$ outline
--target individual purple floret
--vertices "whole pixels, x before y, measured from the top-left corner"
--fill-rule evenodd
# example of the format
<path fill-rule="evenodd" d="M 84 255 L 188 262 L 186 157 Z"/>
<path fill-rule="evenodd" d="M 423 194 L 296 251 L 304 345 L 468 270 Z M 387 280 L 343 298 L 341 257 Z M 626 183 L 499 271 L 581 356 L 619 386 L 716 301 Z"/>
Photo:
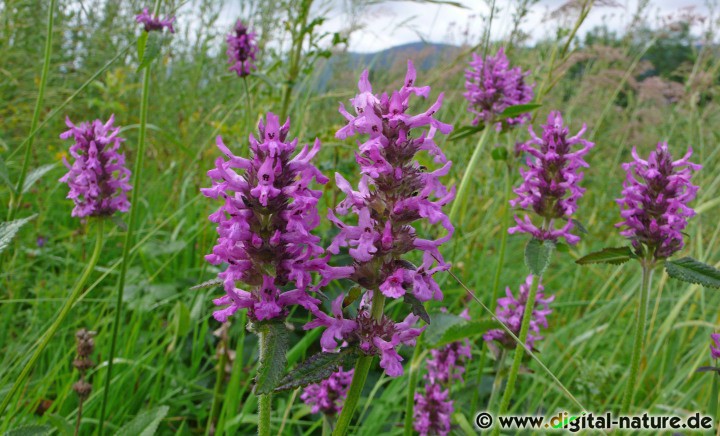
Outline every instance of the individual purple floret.
<path fill-rule="evenodd" d="M 575 213 L 578 201 L 586 190 L 578 186 L 583 177 L 580 168 L 589 166 L 582 158 L 595 144 L 581 138 L 586 129 L 585 124 L 576 135 L 568 138 L 569 129 L 563 125 L 563 120 L 559 111 L 550 112 L 547 124 L 543 126 L 543 133 L 540 139 L 530 125 L 529 129 L 532 139 L 526 143 L 517 145 L 518 151 L 524 151 L 530 155 L 526 161 L 527 169 L 519 169 L 523 180 L 522 184 L 513 191 L 519 196 L 509 202 L 512 206 L 532 210 L 544 221 L 540 227 L 534 224 L 527 213 L 522 220 L 515 214 L 516 226 L 508 229 L 510 234 L 521 232 L 531 234 L 535 239 L 556 241 L 562 237 L 570 244 L 576 244 L 581 238 L 570 233 L 574 226 L 571 216 Z M 559 229 L 555 226 L 557 220 L 566 221 Z"/>
<path fill-rule="evenodd" d="M 251 155 L 249 159 L 235 156 L 218 136 L 217 146 L 227 159 L 217 158 L 216 166 L 207 173 L 213 181 L 213 187 L 200 190 L 206 197 L 222 199 L 223 205 L 208 218 L 217 224 L 219 237 L 212 253 L 205 258 L 213 265 L 228 264 L 227 269 L 218 275 L 223 281 L 226 295 L 214 301 L 217 306 L 228 306 L 215 312 L 214 317 L 223 323 L 240 308 L 247 308 L 250 319 L 256 321 L 283 318 L 288 314 L 287 306 L 298 305 L 310 309 L 320 302 L 307 293 L 312 281 L 311 272 L 319 272 L 327 282 L 336 276 L 346 276 L 350 271 L 327 266 L 323 248 L 319 246 L 320 238 L 310 233 L 319 223 L 317 203 L 322 191 L 308 189 L 312 180 L 322 184 L 328 181 L 310 161 L 320 151 L 320 143 L 317 139 L 312 147 L 306 145 L 293 157 L 298 141 L 285 141 L 289 128 L 289 120 L 281 126 L 276 115 L 268 113 L 266 123 L 259 122 L 260 141 L 251 135 L 249 140 Z M 241 282 L 251 290 L 242 290 L 236 287 L 236 282 Z"/>
<path fill-rule="evenodd" d="M 510 68 L 509 62 L 502 47 L 495 56 L 487 56 L 485 60 L 474 52 L 465 75 L 466 80 L 464 97 L 469 101 L 468 111 L 476 115 L 473 121 L 473 126 L 482 122 L 488 125 L 495 123 L 498 132 L 501 128 L 503 122 L 511 126 L 526 123 L 530 118 L 530 113 L 524 113 L 515 117 L 500 119 L 500 115 L 507 107 L 529 103 L 534 98 L 533 85 L 525 84 L 525 77 L 531 73 L 529 71 L 523 72 L 520 67 Z"/>
<path fill-rule="evenodd" d="M 618 223 L 616 227 L 627 227 L 620 234 L 630 239 L 639 256 L 644 257 L 645 249 L 656 259 L 668 258 L 684 246 L 682 233 L 687 224 L 687 219 L 696 213 L 687 204 L 695 198 L 698 187 L 691 184 L 692 171 L 698 171 L 702 166 L 690 162 L 692 148 L 679 160 L 673 162 L 667 143 L 660 142 L 646 161 L 640 158 L 635 148 L 632 149 L 633 162 L 622 164 L 627 176 L 623 186 L 622 197 L 616 201 L 621 209 L 622 222 Z"/>
<path fill-rule="evenodd" d="M 317 383 L 309 385 L 304 388 L 301 398 L 307 405 L 311 406 L 312 413 L 322 413 L 326 415 L 334 415 L 340 412 L 346 397 L 354 372 L 354 368 L 344 372 L 341 366 L 337 372 L 333 373 L 329 378 Z"/>
<path fill-rule="evenodd" d="M 714 359 L 720 359 L 720 333 L 714 333 L 710 335 L 712 340 L 714 344 L 710 346 L 711 353 L 711 357 Z"/>
<path fill-rule="evenodd" d="M 519 298 L 516 299 L 509 287 L 506 288 L 506 297 L 499 298 L 497 302 L 496 317 L 512 331 L 514 335 L 519 337 L 526 304 L 533 276 L 529 275 L 520 287 Z M 539 284 L 526 342 L 527 347 L 532 349 L 535 343 L 543 338 L 540 334 L 540 327 L 548 328 L 547 316 L 552 312 L 548 305 L 554 300 L 554 296 L 544 298 L 544 287 Z M 487 342 L 498 341 L 504 348 L 513 349 L 517 346 L 514 338 L 506 333 L 505 329 L 493 329 L 483 335 L 483 339 Z"/>
<path fill-rule="evenodd" d="M 453 410 L 453 401 L 449 399 L 449 389 L 443 390 L 439 384 L 435 383 L 430 383 L 425 386 L 424 392 L 419 392 L 415 393 L 415 404 L 413 416 L 414 420 L 413 428 L 422 436 L 435 435 L 443 436 L 449 434 L 451 427 L 451 417 Z"/>
<path fill-rule="evenodd" d="M 61 139 L 73 138 L 75 142 L 69 149 L 70 154 L 75 160 L 71 166 L 63 156 L 63 162 L 70 171 L 58 181 L 67 183 L 71 189 L 67 197 L 76 203 L 71 215 L 75 217 L 100 216 L 112 216 L 116 211 L 127 212 L 130 206 L 126 194 L 131 188 L 129 181 L 131 172 L 125 166 L 125 157 L 119 150 L 123 138 L 119 137 L 120 128 L 113 126 L 114 114 L 105 124 L 100 120 L 85 122 L 76 127 L 67 117 L 66 124 L 70 129 L 60 135 Z"/>
<path fill-rule="evenodd" d="M 239 20 L 235 23 L 234 32 L 227 36 L 227 41 L 228 47 L 227 52 L 228 60 L 231 66 L 229 71 L 235 71 L 241 78 L 250 75 L 251 71 L 256 69 L 255 62 L 258 48 L 255 41 L 256 33 L 252 32 Z"/>
<path fill-rule="evenodd" d="M 409 313 L 402 323 L 396 323 L 385 315 L 378 321 L 372 318 L 368 303 L 372 292 L 368 290 L 354 320 L 345 318 L 342 309 L 343 295 L 338 296 L 332 303 L 332 317 L 315 307 L 310 310 L 316 318 L 305 325 L 305 330 L 321 327 L 326 328 L 321 337 L 321 344 L 323 351 L 332 352 L 338 348 L 351 344 L 358 345 L 359 349 L 367 355 L 380 355 L 380 365 L 390 377 L 396 377 L 403 374 L 402 357 L 396 352 L 396 347 L 402 344 L 414 346 L 416 338 L 421 334 L 425 327 L 421 328 L 412 328 L 420 318 Z"/>
<path fill-rule="evenodd" d="M 174 16 L 170 17 L 166 17 L 163 21 L 156 15 L 154 16 L 149 13 L 148 8 L 144 8 L 142 13 L 137 15 L 135 18 L 137 22 L 144 25 L 144 29 L 146 32 L 157 31 L 162 31 L 163 28 L 167 28 L 170 33 L 175 33 L 173 26 L 175 20 Z"/>

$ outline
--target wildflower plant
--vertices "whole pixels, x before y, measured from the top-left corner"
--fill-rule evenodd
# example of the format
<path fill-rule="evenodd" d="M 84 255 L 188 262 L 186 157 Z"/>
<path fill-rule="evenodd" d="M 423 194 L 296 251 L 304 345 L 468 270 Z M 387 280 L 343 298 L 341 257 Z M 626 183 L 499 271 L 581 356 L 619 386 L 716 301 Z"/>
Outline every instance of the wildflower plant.
<path fill-rule="evenodd" d="M 226 52 L 230 66 L 230 71 L 234 71 L 238 76 L 243 78 L 251 74 L 252 71 L 257 68 L 255 64 L 258 48 L 255 40 L 256 34 L 249 29 L 241 20 L 237 20 L 232 33 L 229 34 L 226 39 L 228 48 Z"/>
<path fill-rule="evenodd" d="M 691 183 L 693 172 L 700 170 L 701 166 L 691 162 L 692 148 L 680 160 L 673 160 L 667 143 L 659 142 L 647 159 L 643 159 L 634 147 L 631 153 L 633 161 L 621 165 L 626 174 L 621 197 L 617 200 L 622 220 L 615 226 L 621 228 L 620 234 L 629 240 L 630 246 L 605 248 L 578 259 L 577 264 L 605 263 L 619 265 L 631 260 L 639 260 L 642 270 L 642 278 L 636 322 L 630 372 L 622 405 L 622 412 L 629 412 L 635 398 L 641 358 L 644 346 L 645 328 L 653 275 L 657 266 L 663 265 L 669 276 L 684 281 L 710 287 L 720 288 L 720 271 L 687 256 L 674 261 L 668 259 L 684 247 L 684 231 L 690 218 L 696 214 L 689 204 L 695 197 L 699 188 Z"/>

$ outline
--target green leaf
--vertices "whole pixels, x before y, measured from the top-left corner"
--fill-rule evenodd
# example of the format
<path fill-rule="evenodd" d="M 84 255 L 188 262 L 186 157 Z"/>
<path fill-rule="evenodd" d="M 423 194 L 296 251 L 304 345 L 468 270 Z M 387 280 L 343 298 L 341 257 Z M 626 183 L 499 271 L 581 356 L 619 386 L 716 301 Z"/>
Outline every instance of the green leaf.
<path fill-rule="evenodd" d="M 541 104 L 528 103 L 530 104 L 525 104 L 510 106 L 505 109 L 498 117 L 501 118 L 512 118 L 520 115 L 526 113 L 530 112 L 542 106 Z"/>
<path fill-rule="evenodd" d="M 358 286 L 353 286 L 348 292 L 346 296 L 343 300 L 343 305 L 342 303 L 343 308 L 345 308 L 349 306 L 360 297 L 362 293 L 362 289 Z"/>
<path fill-rule="evenodd" d="M 3 182 L 14 194 L 15 190 L 14 187 L 9 177 L 9 175 L 7 167 L 4 160 L 0 156 L 0 181 Z"/>
<path fill-rule="evenodd" d="M 549 265 L 555 245 L 552 241 L 543 241 L 533 238 L 528 243 L 525 248 L 525 262 L 531 273 L 536 276 L 542 276 Z"/>
<path fill-rule="evenodd" d="M 49 435 L 52 430 L 51 426 L 43 425 L 26 425 L 7 431 L 3 436 L 42 436 Z"/>
<path fill-rule="evenodd" d="M 167 414 L 169 410 L 169 406 L 162 406 L 140 413 L 131 421 L 118 430 L 115 434 L 117 436 L 151 436 L 155 434 L 161 421 Z"/>
<path fill-rule="evenodd" d="M 310 357 L 289 373 L 280 381 L 279 386 L 274 389 L 275 392 L 290 390 L 316 383 L 328 378 L 341 367 L 347 370 L 353 367 L 358 357 L 358 351 L 354 348 L 347 348 L 338 353 L 334 353 L 320 352 Z"/>
<path fill-rule="evenodd" d="M 440 341 L 447 330 L 456 325 L 465 323 L 468 321 L 457 315 L 440 312 L 438 313 L 434 313 L 430 315 L 431 322 L 423 334 L 423 340 L 427 343 L 432 345 Z"/>
<path fill-rule="evenodd" d="M 2 253 L 9 245 L 22 226 L 23 226 L 38 215 L 36 214 L 31 215 L 31 216 L 9 222 L 0 223 L 0 253 Z"/>
<path fill-rule="evenodd" d="M 716 288 L 720 288 L 720 270 L 689 257 L 685 257 L 677 260 L 665 262 L 665 268 L 669 276 L 687 282 L 697 284 L 707 287 Z"/>
<path fill-rule="evenodd" d="M 48 421 L 57 431 L 59 435 L 66 436 L 74 436 L 74 426 L 63 417 L 57 414 L 45 414 L 44 417 L 46 417 Z"/>
<path fill-rule="evenodd" d="M 491 154 L 492 158 L 497 161 L 504 161 L 508 159 L 508 152 L 506 148 L 502 147 L 497 147 L 492 149 Z"/>
<path fill-rule="evenodd" d="M 140 62 L 143 58 L 148 38 L 149 32 L 142 32 L 140 36 L 137 41 L 137 56 L 138 59 Z"/>
<path fill-rule="evenodd" d="M 215 278 L 210 280 L 209 280 L 191 287 L 190 290 L 196 290 L 208 288 L 213 288 L 219 286 L 223 286 L 223 280 L 219 278 Z"/>
<path fill-rule="evenodd" d="M 557 246 L 555 247 L 558 252 L 564 253 L 568 253 L 570 250 L 569 246 L 567 244 L 558 242 L 558 243 L 554 244 Z"/>
<path fill-rule="evenodd" d="M 467 321 L 463 323 L 455 324 L 446 329 L 439 340 L 434 343 L 434 347 L 439 347 L 444 345 L 480 335 L 485 333 L 489 330 L 501 327 L 494 319 L 485 319 L 481 320 Z"/>
<path fill-rule="evenodd" d="M 22 193 L 26 193 L 39 179 L 56 166 L 56 164 L 50 164 L 44 165 L 35 169 L 28 174 L 23 184 Z"/>
<path fill-rule="evenodd" d="M 259 337 L 260 357 L 255 383 L 254 391 L 256 395 L 261 395 L 271 393 L 279 384 L 283 376 L 286 367 L 289 336 L 287 328 L 283 323 L 275 322 L 262 322 L 254 325 L 255 330 Z"/>
<path fill-rule="evenodd" d="M 147 40 L 143 50 L 142 51 L 142 55 L 140 63 L 137 69 L 139 71 L 150 66 L 153 61 L 158 57 L 161 51 L 162 41 L 162 32 L 143 32 L 148 34 L 146 38 Z"/>
<path fill-rule="evenodd" d="M 636 257 L 630 247 L 607 247 L 599 251 L 588 254 L 576 260 L 576 263 L 582 265 L 598 263 L 605 263 L 615 265 L 619 265 L 624 263 L 631 259 Z"/>
<path fill-rule="evenodd" d="M 404 303 L 411 305 L 411 310 L 414 315 L 419 316 L 422 320 L 428 324 L 431 324 L 431 320 L 422 302 L 413 295 L 409 293 L 406 293 L 403 299 Z"/>
<path fill-rule="evenodd" d="M 453 131 L 453 132 L 448 139 L 452 141 L 462 139 L 473 135 L 482 131 L 485 127 L 485 123 L 481 123 L 476 126 L 463 126 Z"/>

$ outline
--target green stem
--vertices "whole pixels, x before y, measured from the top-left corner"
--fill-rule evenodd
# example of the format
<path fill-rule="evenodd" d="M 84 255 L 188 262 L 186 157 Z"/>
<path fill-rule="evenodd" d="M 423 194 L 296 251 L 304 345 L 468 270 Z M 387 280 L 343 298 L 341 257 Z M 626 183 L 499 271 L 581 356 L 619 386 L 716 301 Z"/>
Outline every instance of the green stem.
<path fill-rule="evenodd" d="M 247 76 L 242 78 L 244 85 L 244 90 L 246 102 L 245 115 L 245 129 L 249 131 L 253 131 L 253 126 L 251 125 L 252 107 L 252 102 L 247 81 Z"/>
<path fill-rule="evenodd" d="M 272 395 L 270 394 L 258 395 L 259 411 L 258 434 L 260 436 L 270 436 L 270 430 L 272 409 Z"/>
<path fill-rule="evenodd" d="M 417 382 L 418 375 L 419 357 L 421 353 L 421 348 L 419 343 L 417 343 L 411 361 L 407 393 L 406 400 L 406 406 L 404 422 L 404 436 L 412 436 L 414 432 L 413 427 L 413 411 L 415 402 L 414 398 Z"/>
<path fill-rule="evenodd" d="M 635 334 L 631 362 L 630 374 L 628 379 L 626 391 L 622 405 L 622 412 L 627 413 L 633 403 L 636 390 L 640 364 L 644 343 L 644 339 L 646 326 L 647 310 L 654 266 L 652 262 L 647 260 L 643 260 L 642 279 L 640 301 L 637 314 Z"/>
<path fill-rule="evenodd" d="M 94 250 L 83 273 L 73 289 L 65 303 L 49 328 L 43 335 L 36 346 L 32 355 L 23 368 L 20 374 L 15 380 L 12 387 L 0 406 L 0 415 L 1 417 L 10 402 L 15 395 L 34 366 L 49 342 L 63 323 L 81 293 L 86 282 L 96 265 L 99 258 L 103 242 L 103 235 L 104 219 L 96 219 L 96 241 Z"/>
<path fill-rule="evenodd" d="M 346 400 L 342 409 L 335 428 L 332 434 L 334 436 L 342 436 L 347 434 L 348 428 L 361 395 L 373 360 L 373 356 L 363 356 L 358 359 L 351 384 L 347 394 Z M 384 310 L 385 296 L 376 289 L 373 293 L 371 316 L 376 320 L 380 320 Z"/>
<path fill-rule="evenodd" d="M 450 221 L 456 224 L 456 219 L 462 205 L 464 204 L 470 182 L 474 175 L 474 170 L 479 160 L 482 149 L 489 136 L 489 132 L 492 130 L 492 126 L 486 125 L 476 146 L 462 179 L 451 209 L 449 216 Z"/>
<path fill-rule="evenodd" d="M 44 51 L 44 58 L 38 94 L 31 122 L 30 135 L 26 145 L 20 176 L 16 186 L 15 193 L 11 192 L 10 202 L 8 210 L 7 221 L 13 220 L 21 203 L 23 194 L 23 186 L 25 182 L 28 170 L 31 152 L 36 130 L 38 124 L 46 86 L 51 58 L 53 25 L 54 19 L 54 11 L 56 7 L 56 0 L 51 0 L 48 12 L 46 31 L 46 37 Z"/>
<path fill-rule="evenodd" d="M 219 408 L 222 400 L 222 389 L 225 373 L 225 369 L 228 351 L 228 335 L 226 331 L 223 331 L 221 337 L 222 351 L 219 358 L 218 366 L 216 376 L 215 385 L 213 393 L 213 399 L 210 413 L 205 431 L 206 436 L 212 433 L 209 431 L 213 428 L 219 412 Z M 212 434 L 216 434 L 214 430 Z"/>
<path fill-rule="evenodd" d="M 502 371 L 507 354 L 507 350 L 503 348 L 497 362 L 496 367 L 496 373 L 492 388 L 491 394 L 489 399 L 488 404 L 487 410 L 491 411 L 496 409 L 494 408 L 497 397 L 497 393 L 499 392 L 502 381 Z"/>
<path fill-rule="evenodd" d="M 104 432 L 104 426 L 111 383 L 114 359 L 116 351 L 119 328 L 121 321 L 123 298 L 126 276 L 129 262 L 130 252 L 133 241 L 134 231 L 137 223 L 140 206 L 139 195 L 141 176 L 145 152 L 147 119 L 149 100 L 150 76 L 150 65 L 143 70 L 142 83 L 142 89 L 138 146 L 134 166 L 132 179 L 131 204 L 130 216 L 124 240 L 116 300 L 115 314 L 112 331 L 110 350 L 108 358 L 108 364 L 104 387 L 98 430 L 102 436 Z M 154 13 L 157 14 L 159 7 L 159 1 L 156 1 Z"/>
<path fill-rule="evenodd" d="M 509 373 L 507 382 L 500 405 L 498 416 L 504 416 L 508 410 L 520 366 L 525 350 L 520 345 L 516 345 L 513 362 Z M 530 288 L 523 315 L 520 333 L 518 339 L 521 344 L 525 344 L 527 339 L 528 334 L 537 292 L 539 284 L 542 278 L 541 276 L 533 276 L 532 282 Z M 496 426 L 493 433 L 495 435 L 500 434 L 500 427 Z"/>

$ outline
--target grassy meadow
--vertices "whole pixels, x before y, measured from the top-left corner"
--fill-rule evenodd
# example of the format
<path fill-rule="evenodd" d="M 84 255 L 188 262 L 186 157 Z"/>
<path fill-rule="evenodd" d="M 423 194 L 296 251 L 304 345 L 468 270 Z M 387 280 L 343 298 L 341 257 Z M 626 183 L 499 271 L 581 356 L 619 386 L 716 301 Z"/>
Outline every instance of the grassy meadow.
<path fill-rule="evenodd" d="M 589 154 L 576 218 L 587 230 L 579 244 L 557 251 L 543 279 L 546 295 L 556 295 L 536 355 L 562 386 L 531 358 L 519 375 L 509 413 L 546 415 L 583 411 L 567 396 L 569 391 L 587 412 L 619 411 L 630 367 L 640 276 L 639 264 L 578 266 L 574 261 L 591 251 L 628 244 L 614 225 L 620 221 L 617 203 L 633 145 L 643 157 L 664 140 L 678 159 L 692 146 L 694 162 L 704 165 L 692 178 L 699 188 L 681 256 L 689 256 L 711 265 L 720 265 L 720 134 L 719 67 L 715 18 L 681 14 L 657 23 L 646 7 L 622 34 L 587 27 L 583 15 L 597 4 L 578 1 L 547 23 L 559 32 L 539 41 L 525 40 L 521 13 L 508 33 L 485 40 L 487 24 L 526 8 L 541 8 L 543 1 L 499 2 L 493 17 L 483 2 L 473 39 L 455 49 L 399 51 L 387 61 L 364 55 L 362 65 L 346 52 L 354 29 L 327 35 L 314 20 L 339 13 L 337 1 L 253 0 L 231 9 L 258 32 L 258 69 L 244 80 L 228 70 L 225 39 L 231 28 L 216 24 L 225 10 L 221 1 L 160 1 L 161 16 L 176 15 L 176 34 L 162 33 L 159 53 L 148 69 L 138 71 L 137 41 L 142 30 L 133 17 L 147 5 L 137 1 L 59 1 L 55 4 L 48 72 L 21 198 L 13 219 L 33 217 L 5 242 L 0 234 L 0 398 L 5 398 L 43 333 L 48 329 L 91 258 L 96 237 L 93 225 L 72 216 L 67 184 L 57 182 L 67 171 L 62 163 L 71 142 L 59 139 L 67 115 L 74 123 L 116 115 L 129 168 L 135 164 L 141 126 L 142 76 L 150 77 L 141 183 L 130 192 L 137 219 L 130 248 L 104 431 L 111 434 L 255 434 L 259 411 L 252 387 L 258 360 L 258 338 L 246 330 L 243 309 L 224 325 L 212 318 L 213 299 L 223 295 L 220 286 L 190 290 L 195 285 L 215 278 L 221 269 L 204 261 L 218 237 L 209 216 L 220 205 L 199 192 L 212 184 L 207 174 L 221 154 L 214 142 L 218 134 L 237 156 L 248 155 L 248 136 L 267 111 L 291 117 L 290 136 L 305 144 L 319 138 L 323 146 L 314 163 L 328 177 L 319 206 L 322 224 L 314 231 L 327 247 L 337 231 L 324 217 L 344 197 L 333 182 L 336 171 L 355 185 L 359 179 L 355 138 L 337 140 L 334 133 L 346 124 L 336 108 L 356 95 L 359 73 L 369 67 L 375 93 L 400 87 L 408 56 L 419 66 L 417 84 L 433 87 L 427 101 L 413 100 L 410 113 L 423 112 L 444 91 L 443 107 L 435 117 L 458 128 L 470 125 L 463 74 L 471 53 L 494 53 L 503 46 L 512 64 L 530 71 L 538 108 L 531 123 L 538 132 L 551 110 L 560 110 L 573 135 L 586 123 L 586 138 L 596 144 Z M 80 434 L 98 434 L 126 231 L 123 224 L 107 221 L 102 252 L 73 307 L 0 417 L 0 435 L 21 428 L 34 434 L 74 434 L 77 414 L 75 332 L 82 328 L 95 331 L 94 367 L 87 372 L 93 389 L 83 406 Z M 695 371 L 710 364 L 710 335 L 720 326 L 720 292 L 673 279 L 658 269 L 650 296 L 646 340 L 632 413 L 711 415 L 717 396 L 716 374 Z M 486 306 L 492 306 L 494 276 L 500 263 L 499 293 L 508 286 L 515 292 L 528 274 L 523 253 L 527 237 L 509 234 L 504 259 L 500 258 L 502 235 L 514 211 L 508 206 L 506 188 L 520 183 L 515 144 L 529 139 L 526 125 L 502 133 L 492 132 L 470 177 L 468 197 L 454 223 L 457 232 L 441 250 L 456 276 Z M 4 221 L 18 195 L 12 191 L 20 177 L 41 81 L 50 1 L 5 0 L 0 3 L 0 217 Z M 359 435 L 403 435 L 412 347 L 400 348 L 406 375 L 392 379 L 374 363 L 348 433 Z M 473 357 L 467 362 L 464 382 L 452 385 L 452 434 L 476 434 L 475 414 L 487 409 L 498 368 L 482 338 L 483 330 L 469 335 Z M 323 419 L 300 400 L 301 389 L 272 396 L 271 434 L 307 435 L 323 433 Z M 472 319 L 490 319 L 490 315 L 448 272 L 435 275 L 445 299 L 425 304 L 431 315 L 443 307 L 455 315 L 467 308 Z M 312 318 L 300 308 L 285 321 L 291 331 L 287 370 L 320 350 L 318 329 L 308 332 L 301 327 Z M 436 141 L 454 164 L 443 183 L 459 186 L 481 134 L 457 138 L 437 134 Z M 420 337 L 415 368 L 421 381 L 429 342 Z M 334 281 L 322 291 L 331 300 L 351 286 L 347 281 Z M 359 0 L 344 5 L 359 23 L 370 2 Z M 387 314 L 405 314 L 401 300 L 386 305 Z M 508 150 L 508 159 L 496 160 L 498 147 Z M 336 264 L 350 262 L 346 253 L 333 257 Z M 419 234 L 439 231 L 418 226 Z"/>

